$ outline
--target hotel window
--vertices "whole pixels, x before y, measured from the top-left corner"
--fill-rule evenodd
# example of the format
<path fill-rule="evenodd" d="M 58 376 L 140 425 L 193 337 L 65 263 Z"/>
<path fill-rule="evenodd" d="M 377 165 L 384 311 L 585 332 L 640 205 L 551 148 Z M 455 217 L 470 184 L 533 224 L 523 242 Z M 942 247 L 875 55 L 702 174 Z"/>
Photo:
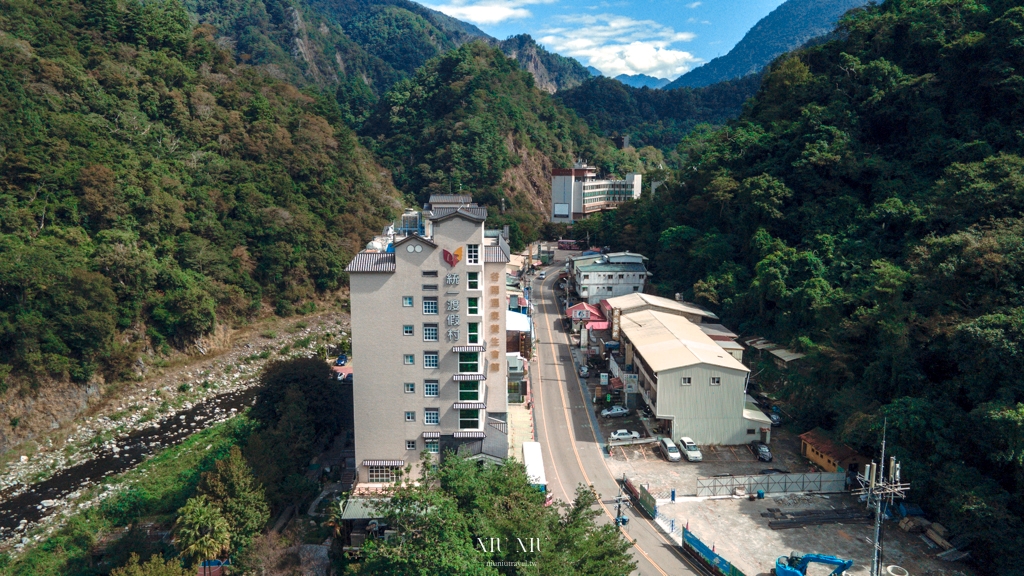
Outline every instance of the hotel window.
<path fill-rule="evenodd" d="M 414 329 L 413 325 L 404 325 L 403 328 L 403 335 L 406 336 L 413 336 L 414 334 Z"/>
<path fill-rule="evenodd" d="M 406 411 L 404 414 L 405 422 L 415 422 L 415 412 L 413 411 Z"/>
<path fill-rule="evenodd" d="M 384 483 L 395 482 L 397 478 L 397 467 L 370 466 L 368 469 L 368 481 L 372 483 Z"/>
<path fill-rule="evenodd" d="M 414 440 L 406 440 L 406 450 L 415 450 L 416 448 L 416 441 Z"/>
<path fill-rule="evenodd" d="M 479 323 L 467 323 L 468 343 L 471 344 L 480 344 L 479 329 Z"/>
<path fill-rule="evenodd" d="M 430 425 L 439 425 L 439 409 L 435 408 L 426 408 L 424 415 L 424 423 Z"/>
<path fill-rule="evenodd" d="M 438 397 L 439 385 L 438 381 L 434 380 L 428 380 L 424 382 L 424 393 L 425 397 Z"/>
<path fill-rule="evenodd" d="M 459 352 L 459 373 L 476 373 L 480 372 L 479 367 L 479 353 L 475 352 Z"/>
<path fill-rule="evenodd" d="M 479 264 L 479 245 L 475 244 L 467 244 L 467 264 Z"/>
<path fill-rule="evenodd" d="M 406 365 L 414 365 L 414 358 L 415 358 L 413 354 L 405 354 L 407 355 L 403 355 L 403 363 Z"/>
<path fill-rule="evenodd" d="M 467 272 L 467 288 L 473 290 L 479 290 L 479 272 Z"/>
<path fill-rule="evenodd" d="M 429 341 L 434 342 L 438 341 L 438 324 L 423 324 L 423 341 Z"/>
<path fill-rule="evenodd" d="M 439 356 L 437 352 L 432 351 L 430 352 L 424 352 L 424 368 L 438 368 L 439 362 Z"/>
<path fill-rule="evenodd" d="M 686 386 L 690 386 L 692 383 L 691 377 L 681 377 L 680 382 L 681 385 Z"/>
<path fill-rule="evenodd" d="M 422 271 L 422 276 L 425 277 L 438 277 L 438 271 L 434 270 L 432 271 Z"/>
<path fill-rule="evenodd" d="M 467 298 L 467 314 L 474 315 L 479 314 L 479 298 Z"/>
<path fill-rule="evenodd" d="M 459 429 L 479 429 L 480 420 L 479 417 L 479 410 L 460 410 L 459 423 Z"/>
<path fill-rule="evenodd" d="M 710 385 L 713 386 L 717 386 L 721 385 L 721 378 L 719 377 L 711 377 L 710 381 Z"/>
<path fill-rule="evenodd" d="M 415 384 L 413 383 L 404 383 L 404 387 L 405 393 L 414 393 L 415 391 Z"/>
<path fill-rule="evenodd" d="M 438 285 L 436 284 L 423 284 L 422 286 L 422 290 L 427 291 L 437 291 L 438 289 Z"/>
<path fill-rule="evenodd" d="M 479 383 L 474 381 L 475 382 L 459 382 L 459 401 L 479 401 Z"/>
<path fill-rule="evenodd" d="M 435 439 L 430 440 L 426 440 L 425 445 L 426 443 L 426 450 L 430 453 L 439 453 L 439 441 Z"/>
<path fill-rule="evenodd" d="M 429 298 L 424 298 L 423 303 L 423 314 L 428 315 L 438 315 L 438 301 L 436 297 L 431 297 Z"/>
<path fill-rule="evenodd" d="M 412 296 L 403 296 L 402 299 L 402 306 L 405 307 L 411 307 L 414 305 L 413 298 Z"/>
<path fill-rule="evenodd" d="M 589 274 L 584 274 L 583 277 L 584 280 L 588 280 L 589 278 Z"/>
<path fill-rule="evenodd" d="M 633 292 L 637 292 L 639 289 L 639 287 L 637 286 L 633 286 Z"/>

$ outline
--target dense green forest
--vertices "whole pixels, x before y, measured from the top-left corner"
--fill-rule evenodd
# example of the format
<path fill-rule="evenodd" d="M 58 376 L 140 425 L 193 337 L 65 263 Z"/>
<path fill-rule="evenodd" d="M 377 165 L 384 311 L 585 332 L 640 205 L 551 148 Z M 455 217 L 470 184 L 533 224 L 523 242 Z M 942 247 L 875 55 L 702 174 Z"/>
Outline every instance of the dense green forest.
<path fill-rule="evenodd" d="M 740 115 L 744 102 L 755 94 L 761 82 L 761 74 L 752 74 L 738 80 L 722 82 L 702 88 L 683 88 L 668 90 L 630 87 L 617 80 L 604 77 L 596 77 L 588 80 L 578 87 L 557 92 L 554 97 L 587 122 L 593 130 L 604 136 L 629 135 L 634 147 L 652 146 L 667 151 L 674 149 L 682 139 L 698 125 L 704 123 L 720 125 Z"/>
<path fill-rule="evenodd" d="M 121 377 L 143 348 L 183 345 L 210 331 L 216 322 L 245 320 L 267 302 L 284 314 L 307 304 L 314 293 L 338 288 L 346 281 L 343 270 L 351 256 L 399 205 L 391 182 L 345 124 L 336 96 L 310 88 L 303 91 L 250 67 L 236 64 L 236 54 L 218 44 L 211 26 L 194 27 L 183 7 L 173 0 L 150 2 L 100 0 L 31 2 L 3 1 L 0 23 L 0 167 L 0 383 L 12 371 L 28 376 L 30 386 L 46 375 L 85 381 L 98 369 L 108 377 Z"/>
<path fill-rule="evenodd" d="M 820 425 L 867 454 L 875 454 L 886 418 L 890 451 L 903 461 L 903 476 L 913 483 L 911 498 L 969 543 L 973 559 L 989 574 L 1017 573 L 1024 536 L 1024 282 L 1024 143 L 1020 130 L 1024 112 L 1024 7 L 1006 0 L 892 0 L 845 17 L 838 38 L 776 61 L 744 116 L 723 129 L 699 129 L 678 146 L 684 163 L 675 180 L 647 198 L 577 226 L 574 233 L 597 235 L 603 242 L 651 255 L 659 290 L 680 293 L 719 309 L 724 320 L 744 333 L 766 336 L 809 354 L 790 374 L 761 373 L 760 384 L 788 404 L 800 430 Z"/>
<path fill-rule="evenodd" d="M 535 87 L 533 78 L 499 50 L 481 42 L 472 42 L 427 63 L 410 79 L 400 82 L 384 95 L 359 132 L 383 164 L 391 170 L 397 187 L 422 203 L 431 194 L 465 191 L 490 209 L 489 226 L 512 225 L 514 249 L 535 238 L 545 217 L 541 193 L 550 183 L 550 168 L 554 165 L 568 166 L 575 158 L 584 157 L 608 173 L 623 173 L 636 170 L 641 160 L 635 151 L 617 151 L 608 141 L 592 134 L 584 123 Z"/>
<path fill-rule="evenodd" d="M 48 378 L 88 381 L 96 374 L 108 380 L 126 377 L 139 353 L 160 354 L 190 346 L 218 324 L 246 322 L 265 306 L 279 314 L 313 311 L 312 298 L 345 285 L 344 264 L 403 202 L 422 202 L 430 192 L 464 189 L 492 208 L 494 225 L 511 224 L 516 248 L 539 234 L 550 167 L 583 155 L 612 173 L 635 170 L 642 155 L 618 152 L 535 86 L 524 66 L 536 61 L 567 78 L 581 71 L 538 48 L 528 36 L 505 41 L 524 60 L 509 60 L 488 39 L 468 43 L 476 29 L 415 5 L 399 2 L 354 2 L 318 12 L 316 3 L 188 0 L 179 1 L 49 0 L 43 3 L 9 0 L 0 13 L 0 124 L 6 126 L 0 145 L 0 394 L 15 383 L 28 392 Z M 395 173 L 400 191 L 366 145 Z"/>

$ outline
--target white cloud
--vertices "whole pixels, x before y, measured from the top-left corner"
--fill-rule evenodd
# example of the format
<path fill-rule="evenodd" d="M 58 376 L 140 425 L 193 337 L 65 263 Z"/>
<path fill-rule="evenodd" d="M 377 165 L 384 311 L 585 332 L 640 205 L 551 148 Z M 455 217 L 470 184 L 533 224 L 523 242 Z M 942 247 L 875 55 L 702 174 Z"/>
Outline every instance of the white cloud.
<path fill-rule="evenodd" d="M 528 18 L 533 14 L 524 6 L 539 4 L 550 4 L 558 1 L 556 0 L 452 0 L 448 3 L 441 5 L 424 4 L 429 8 L 439 11 L 449 16 L 476 24 L 495 24 L 509 20 Z"/>
<path fill-rule="evenodd" d="M 628 17 L 609 14 L 560 17 L 566 26 L 548 28 L 541 31 L 539 42 L 558 53 L 575 57 L 611 76 L 641 73 L 659 77 L 674 78 L 688 71 L 692 65 L 702 61 L 691 53 L 671 47 L 676 43 L 690 41 L 696 36 L 688 32 L 677 32 L 671 28 L 650 20 L 636 20 Z"/>
<path fill-rule="evenodd" d="M 702 5 L 702 2 L 693 2 L 691 3 L 686 5 L 687 8 L 694 9 Z"/>

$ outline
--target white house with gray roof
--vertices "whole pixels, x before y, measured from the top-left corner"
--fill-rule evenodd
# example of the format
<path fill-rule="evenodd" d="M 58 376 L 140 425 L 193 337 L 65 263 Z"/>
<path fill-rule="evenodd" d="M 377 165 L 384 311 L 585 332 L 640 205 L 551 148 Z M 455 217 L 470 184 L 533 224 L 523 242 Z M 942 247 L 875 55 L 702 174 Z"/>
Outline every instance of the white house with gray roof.
<path fill-rule="evenodd" d="M 572 274 L 577 294 L 581 300 L 597 305 L 601 300 L 623 295 L 642 292 L 649 275 L 645 264 L 648 258 L 640 254 L 627 252 L 619 252 L 573 259 Z"/>

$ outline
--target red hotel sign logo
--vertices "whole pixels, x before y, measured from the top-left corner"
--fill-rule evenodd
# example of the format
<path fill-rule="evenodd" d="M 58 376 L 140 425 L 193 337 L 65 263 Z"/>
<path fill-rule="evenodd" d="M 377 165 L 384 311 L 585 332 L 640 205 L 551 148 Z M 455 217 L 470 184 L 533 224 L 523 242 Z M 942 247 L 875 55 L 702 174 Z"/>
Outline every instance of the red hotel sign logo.
<path fill-rule="evenodd" d="M 450 267 L 454 267 L 461 261 L 463 253 L 463 248 L 459 247 L 453 252 L 446 250 L 442 250 L 442 256 L 444 260 Z"/>

